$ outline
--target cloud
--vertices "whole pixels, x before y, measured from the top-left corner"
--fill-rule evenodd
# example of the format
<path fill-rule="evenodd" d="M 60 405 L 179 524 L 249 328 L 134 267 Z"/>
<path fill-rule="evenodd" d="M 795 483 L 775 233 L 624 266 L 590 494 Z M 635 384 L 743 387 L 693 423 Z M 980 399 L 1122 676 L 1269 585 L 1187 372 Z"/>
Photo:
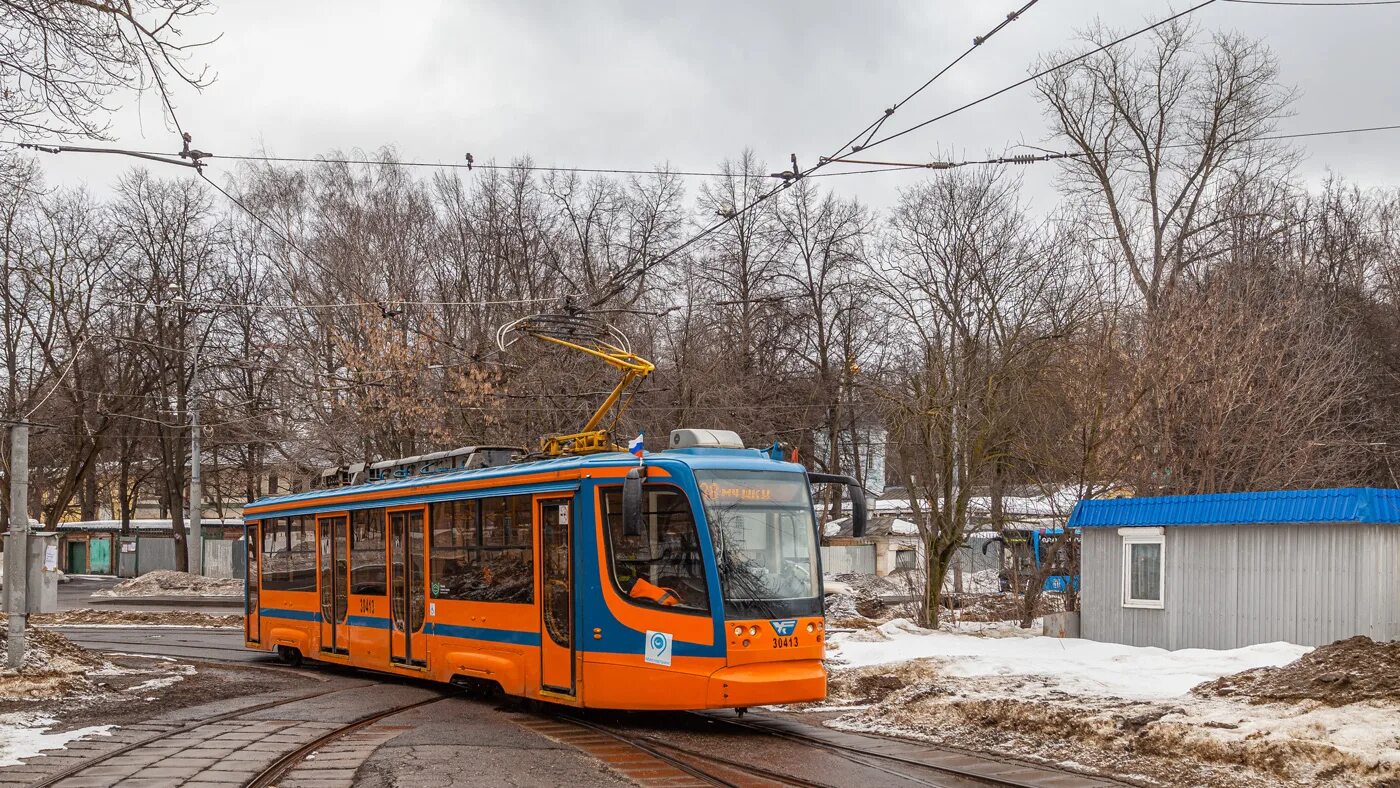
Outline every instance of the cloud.
<path fill-rule="evenodd" d="M 532 156 L 538 163 L 632 167 L 663 163 L 705 169 L 749 146 L 776 168 L 794 151 L 805 164 L 844 141 L 948 61 L 1019 3 L 976 0 L 949 2 L 661 2 L 630 0 L 503 2 L 286 2 L 244 0 L 224 4 L 192 34 L 220 31 L 224 37 L 205 53 L 219 80 L 205 92 L 178 91 L 179 115 L 199 147 L 223 154 L 258 150 L 297 156 L 393 144 L 407 158 L 457 162 L 468 150 L 481 160 Z M 1204 29 L 1263 37 L 1281 58 L 1284 80 L 1299 86 L 1301 97 L 1285 129 L 1302 131 L 1400 121 L 1394 73 L 1400 12 L 1391 7 L 1310 9 L 1216 4 L 1195 15 Z M 892 119 L 887 129 L 901 128 L 1022 78 L 1039 54 L 1071 47 L 1076 32 L 1101 13 L 1108 24 L 1127 29 L 1169 13 L 1167 4 L 1148 0 L 1111 3 L 1058 0 L 1034 6 Z M 1032 91 L 1020 89 L 878 150 L 882 157 L 917 160 L 936 155 L 977 156 L 1046 135 Z M 1399 134 L 1308 140 L 1304 176 L 1315 180 L 1328 166 L 1365 184 L 1393 184 L 1400 175 Z M 122 145 L 176 149 L 179 142 L 161 121 L 155 100 L 129 105 L 115 120 Z M 51 182 L 108 186 L 131 162 L 70 155 L 44 158 Z M 922 173 L 839 178 L 840 190 L 882 206 Z M 1040 165 L 1026 170 L 1027 189 L 1041 206 L 1053 201 L 1053 167 Z"/>

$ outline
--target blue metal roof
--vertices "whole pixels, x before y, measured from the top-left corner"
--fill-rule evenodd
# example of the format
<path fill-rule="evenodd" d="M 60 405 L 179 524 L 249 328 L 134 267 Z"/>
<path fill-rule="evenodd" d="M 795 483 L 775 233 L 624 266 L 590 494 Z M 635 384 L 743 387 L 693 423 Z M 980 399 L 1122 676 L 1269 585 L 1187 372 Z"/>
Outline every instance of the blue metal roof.
<path fill-rule="evenodd" d="M 1109 527 L 1270 524 L 1275 523 L 1375 523 L 1400 524 L 1400 490 L 1375 488 L 1343 488 L 1333 489 L 1278 491 L 1092 500 L 1082 500 L 1076 506 L 1069 520 L 1069 527 Z"/>

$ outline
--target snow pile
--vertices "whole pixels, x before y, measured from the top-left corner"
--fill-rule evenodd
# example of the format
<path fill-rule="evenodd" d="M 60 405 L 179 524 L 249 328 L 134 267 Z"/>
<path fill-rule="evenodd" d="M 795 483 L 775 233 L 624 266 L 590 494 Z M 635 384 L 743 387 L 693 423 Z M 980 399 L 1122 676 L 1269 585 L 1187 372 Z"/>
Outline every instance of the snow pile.
<path fill-rule="evenodd" d="M 111 736 L 112 725 L 93 726 L 57 733 L 49 732 L 56 722 L 53 718 L 31 713 L 0 714 L 0 768 L 20 765 L 27 759 L 41 755 L 44 751 L 65 748 L 68 743 L 90 736 L 99 735 Z"/>
<path fill-rule="evenodd" d="M 885 604 L 879 596 L 899 593 L 898 587 L 884 578 L 866 574 L 848 573 L 826 578 L 828 583 L 834 580 L 825 597 L 825 615 L 828 628 L 853 628 L 860 629 L 873 626 L 888 617 Z"/>
<path fill-rule="evenodd" d="M 171 570 L 157 570 L 123 582 L 111 588 L 97 591 L 92 596 L 109 597 L 197 596 L 208 597 L 242 596 L 243 592 L 243 582 L 237 579 L 209 577 Z"/>
<path fill-rule="evenodd" d="M 77 646 L 61 634 L 37 628 L 26 629 L 26 647 L 24 663 L 19 671 L 0 670 L 0 701 L 27 700 L 80 696 L 94 693 L 96 689 L 88 677 L 114 668 L 102 655 Z M 0 631 L 0 654 L 7 648 L 7 637 Z"/>
<path fill-rule="evenodd" d="M 1398 644 L 1377 644 L 1360 637 L 1314 650 L 1281 642 L 1227 650 L 1192 649 L 1177 651 L 1036 636 L 1022 630 L 990 631 L 978 636 L 921 629 L 902 619 L 859 632 L 831 634 L 831 690 L 826 709 L 847 712 L 828 723 L 834 727 L 888 734 L 1091 769 L 1108 775 L 1165 785 L 1388 785 L 1400 779 L 1400 701 L 1394 694 Z"/>

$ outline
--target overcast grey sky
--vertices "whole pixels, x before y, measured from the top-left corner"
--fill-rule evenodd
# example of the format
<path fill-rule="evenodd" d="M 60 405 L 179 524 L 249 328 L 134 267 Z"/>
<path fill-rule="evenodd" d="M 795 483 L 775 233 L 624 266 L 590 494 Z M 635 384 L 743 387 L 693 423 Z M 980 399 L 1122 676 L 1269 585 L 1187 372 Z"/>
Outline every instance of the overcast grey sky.
<path fill-rule="evenodd" d="M 222 32 L 222 39 L 202 51 L 218 80 L 202 92 L 177 91 L 178 115 L 200 149 L 227 154 L 259 151 L 297 157 L 393 145 L 403 158 L 457 162 L 469 151 L 480 161 L 530 155 L 540 164 L 646 168 L 666 161 L 679 168 L 706 169 L 749 146 L 778 170 L 793 151 L 805 165 L 845 140 L 995 24 L 1022 0 L 683 2 L 676 0 L 532 0 L 509 2 L 346 0 L 229 0 L 190 33 Z M 1265 40 L 1281 60 L 1282 77 L 1302 93 L 1285 132 L 1400 123 L 1397 81 L 1400 6 L 1307 8 L 1216 3 L 1193 15 L 1205 30 L 1242 32 Z M 1043 0 L 898 113 L 889 128 L 902 128 L 1022 78 L 1038 55 L 1077 46 L 1075 33 L 1096 18 L 1125 30 L 1191 5 L 1145 0 Z M 1019 141 L 1042 141 L 1045 127 L 1031 89 L 1023 88 L 880 148 L 881 158 L 918 160 L 936 156 L 980 156 Z M 1367 185 L 1400 184 L 1400 132 L 1306 140 L 1303 176 L 1314 181 L 1329 168 Z M 152 94 L 119 113 L 113 131 L 125 147 L 178 149 Z M 106 189 L 131 162 L 66 154 L 42 159 L 51 183 Z M 923 175 L 917 172 L 848 177 L 827 182 L 880 206 Z M 1024 168 L 1028 191 L 1042 208 L 1052 200 L 1053 165 Z M 210 169 L 214 178 L 233 163 L 215 162 Z"/>

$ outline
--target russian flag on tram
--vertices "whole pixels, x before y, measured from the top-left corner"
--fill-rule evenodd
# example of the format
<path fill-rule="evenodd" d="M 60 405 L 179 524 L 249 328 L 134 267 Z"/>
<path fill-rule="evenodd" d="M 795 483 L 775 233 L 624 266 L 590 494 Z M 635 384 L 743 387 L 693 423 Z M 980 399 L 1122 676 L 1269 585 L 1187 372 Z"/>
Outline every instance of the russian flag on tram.
<path fill-rule="evenodd" d="M 628 452 L 640 458 L 644 455 L 644 432 L 641 432 L 633 439 L 628 443 L 627 448 Z"/>

